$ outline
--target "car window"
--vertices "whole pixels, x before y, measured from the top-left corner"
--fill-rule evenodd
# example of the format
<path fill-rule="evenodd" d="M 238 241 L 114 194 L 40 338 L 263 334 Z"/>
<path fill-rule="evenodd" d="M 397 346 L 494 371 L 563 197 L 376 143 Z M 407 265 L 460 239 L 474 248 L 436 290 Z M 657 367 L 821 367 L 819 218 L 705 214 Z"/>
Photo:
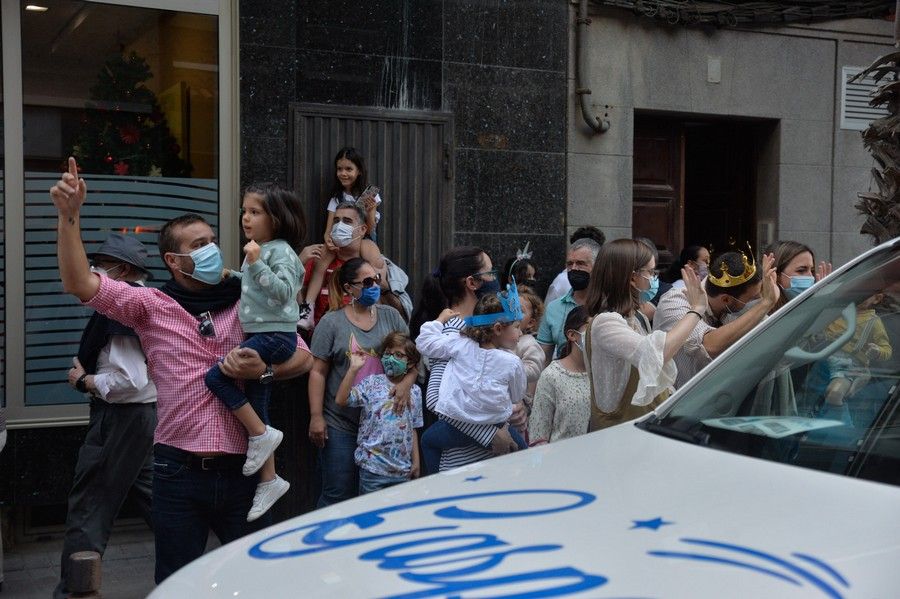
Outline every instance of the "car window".
<path fill-rule="evenodd" d="M 734 352 L 707 372 L 657 419 L 644 423 L 647 429 L 735 453 L 813 469 L 900 485 L 900 384 L 900 248 L 894 246 L 881 251 L 836 276 L 808 297 L 793 300 L 773 316 L 769 326 L 756 332 Z"/>

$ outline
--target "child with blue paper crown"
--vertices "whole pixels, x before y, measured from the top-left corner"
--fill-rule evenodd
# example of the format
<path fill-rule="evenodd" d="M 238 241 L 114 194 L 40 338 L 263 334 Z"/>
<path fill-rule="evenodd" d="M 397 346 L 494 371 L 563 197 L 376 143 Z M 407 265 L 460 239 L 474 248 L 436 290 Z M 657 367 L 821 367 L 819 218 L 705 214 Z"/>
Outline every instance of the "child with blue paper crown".
<path fill-rule="evenodd" d="M 519 323 L 523 316 L 516 285 L 514 280 L 506 293 L 489 294 L 479 300 L 471 317 L 465 320 L 467 326 L 462 332 L 442 333 L 444 324 L 459 313 L 446 308 L 436 320 L 423 324 L 416 344 L 422 355 L 434 359 L 449 359 L 441 381 L 439 396 L 435 412 L 462 422 L 502 426 L 511 416 L 513 404 L 523 402 L 527 384 L 525 371 L 521 360 L 513 353 L 521 334 Z M 431 474 L 437 472 L 442 451 L 456 447 L 463 447 L 475 444 L 474 440 L 443 420 L 439 420 L 426 430 L 422 437 L 422 454 L 426 473 Z M 520 449 L 527 447 L 521 435 L 513 428 L 508 431 Z"/>

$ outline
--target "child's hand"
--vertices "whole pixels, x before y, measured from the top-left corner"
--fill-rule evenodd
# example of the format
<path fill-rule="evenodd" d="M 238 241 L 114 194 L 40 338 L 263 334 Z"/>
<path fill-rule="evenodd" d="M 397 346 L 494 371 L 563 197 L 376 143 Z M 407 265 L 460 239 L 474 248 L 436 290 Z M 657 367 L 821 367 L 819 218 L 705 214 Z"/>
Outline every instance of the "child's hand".
<path fill-rule="evenodd" d="M 255 241 L 251 240 L 243 247 L 248 263 L 251 264 L 255 263 L 258 259 L 260 254 L 260 247 Z"/>
<path fill-rule="evenodd" d="M 371 213 L 375 211 L 377 204 L 373 195 L 369 195 L 364 198 L 364 209 L 367 213 Z"/>
<path fill-rule="evenodd" d="M 365 364 L 370 356 L 368 353 L 361 351 L 355 351 L 350 354 L 350 370 L 357 371 L 361 369 Z"/>
<path fill-rule="evenodd" d="M 324 249 L 324 244 L 312 244 L 303 248 L 298 257 L 302 265 L 305 264 L 311 260 L 318 260 L 321 256 Z"/>
<path fill-rule="evenodd" d="M 230 277 L 231 276 L 231 272 L 230 269 L 226 268 L 223 268 L 222 278 L 225 279 Z"/>
<path fill-rule="evenodd" d="M 867 357 L 871 360 L 876 360 L 881 358 L 881 350 L 877 344 L 873 343 L 868 343 L 865 352 Z"/>
<path fill-rule="evenodd" d="M 442 311 L 439 315 L 436 320 L 444 324 L 445 324 L 451 319 L 459 316 L 459 312 L 448 308 Z"/>

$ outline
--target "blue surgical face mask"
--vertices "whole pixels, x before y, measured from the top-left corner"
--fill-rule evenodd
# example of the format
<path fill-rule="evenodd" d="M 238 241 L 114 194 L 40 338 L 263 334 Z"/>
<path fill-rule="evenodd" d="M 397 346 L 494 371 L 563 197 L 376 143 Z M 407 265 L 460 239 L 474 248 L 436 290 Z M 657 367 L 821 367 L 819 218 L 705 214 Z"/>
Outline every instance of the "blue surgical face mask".
<path fill-rule="evenodd" d="M 220 250 L 215 243 L 210 243 L 199 248 L 188 254 L 184 254 L 172 253 L 178 256 L 189 256 L 194 263 L 195 267 L 193 273 L 180 272 L 200 282 L 211 285 L 215 285 L 221 282 L 223 273 L 224 265 Z"/>
<path fill-rule="evenodd" d="M 408 367 L 406 360 L 397 358 L 392 355 L 386 354 L 381 357 L 382 366 L 386 376 L 391 377 L 396 377 L 404 375 L 407 371 Z"/>
<path fill-rule="evenodd" d="M 363 288 L 359 297 L 355 301 L 364 307 L 368 307 L 372 306 L 379 301 L 381 291 L 379 285 L 372 285 L 372 286 Z"/>
<path fill-rule="evenodd" d="M 801 275 L 796 275 L 791 277 L 791 283 L 789 289 L 798 294 L 814 285 L 815 281 L 814 276 L 808 275 L 803 276 Z"/>
<path fill-rule="evenodd" d="M 650 283 L 650 287 L 645 290 L 641 290 L 640 293 L 639 299 L 641 303 L 649 302 L 651 300 L 657 295 L 659 288 L 659 280 L 657 275 L 655 275 L 649 279 Z"/>

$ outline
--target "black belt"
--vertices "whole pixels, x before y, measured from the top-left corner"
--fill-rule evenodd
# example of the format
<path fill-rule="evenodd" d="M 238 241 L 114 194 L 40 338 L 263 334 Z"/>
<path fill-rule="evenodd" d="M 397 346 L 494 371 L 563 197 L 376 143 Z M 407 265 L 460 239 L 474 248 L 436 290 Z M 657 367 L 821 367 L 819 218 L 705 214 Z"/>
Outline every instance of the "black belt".
<path fill-rule="evenodd" d="M 97 396 L 91 395 L 89 397 L 91 407 L 138 407 L 150 405 L 155 407 L 155 402 L 127 402 L 123 403 L 115 402 L 108 402 Z"/>
<path fill-rule="evenodd" d="M 212 456 L 201 456 L 172 446 L 156 443 L 154 447 L 154 454 L 160 457 L 178 462 L 193 470 L 232 470 L 241 469 L 246 459 L 245 454 L 227 454 Z"/>

